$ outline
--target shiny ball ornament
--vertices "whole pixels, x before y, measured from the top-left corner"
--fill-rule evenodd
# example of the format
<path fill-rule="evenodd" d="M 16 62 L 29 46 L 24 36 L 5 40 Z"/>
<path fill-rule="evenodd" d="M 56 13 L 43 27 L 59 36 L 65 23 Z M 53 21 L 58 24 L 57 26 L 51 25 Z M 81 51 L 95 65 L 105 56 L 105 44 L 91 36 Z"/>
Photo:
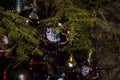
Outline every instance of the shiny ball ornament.
<path fill-rule="evenodd" d="M 32 80 L 32 78 L 29 72 L 25 70 L 19 70 L 15 73 L 14 80 Z"/>

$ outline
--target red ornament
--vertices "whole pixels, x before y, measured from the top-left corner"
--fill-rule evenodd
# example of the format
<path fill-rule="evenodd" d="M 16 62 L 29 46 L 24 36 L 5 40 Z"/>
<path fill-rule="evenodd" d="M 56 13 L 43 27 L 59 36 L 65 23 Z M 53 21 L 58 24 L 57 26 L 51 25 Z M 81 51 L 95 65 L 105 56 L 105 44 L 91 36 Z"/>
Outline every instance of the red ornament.
<path fill-rule="evenodd" d="M 30 60 L 30 62 L 29 69 L 32 70 L 33 70 L 33 63 L 34 61 L 32 57 Z"/>
<path fill-rule="evenodd" d="M 91 65 L 90 72 L 90 77 L 91 79 L 95 79 L 99 78 L 98 68 L 97 63 L 98 62 L 95 61 L 91 62 L 91 63 L 90 67 Z"/>
<path fill-rule="evenodd" d="M 10 48 L 8 48 L 12 45 L 11 44 L 9 41 L 8 37 L 6 35 L 2 35 L 0 38 L 0 57 L 2 57 L 5 53 L 9 51 Z"/>
<path fill-rule="evenodd" d="M 6 71 L 5 69 L 3 76 L 3 80 L 7 80 L 7 76 Z"/>
<path fill-rule="evenodd" d="M 32 58 L 31 57 L 29 64 L 29 69 L 32 70 L 36 68 L 36 61 Z"/>
<path fill-rule="evenodd" d="M 90 77 L 91 79 L 95 79 L 99 78 L 99 73 L 95 73 L 97 74 L 91 74 Z"/>
<path fill-rule="evenodd" d="M 33 67 L 28 68 L 31 70 L 33 70 Z"/>
<path fill-rule="evenodd" d="M 31 59 L 30 63 L 31 61 L 31 63 L 34 62 L 34 59 Z"/>
<path fill-rule="evenodd" d="M 91 69 L 90 67 L 90 71 L 93 71 L 92 67 Z"/>

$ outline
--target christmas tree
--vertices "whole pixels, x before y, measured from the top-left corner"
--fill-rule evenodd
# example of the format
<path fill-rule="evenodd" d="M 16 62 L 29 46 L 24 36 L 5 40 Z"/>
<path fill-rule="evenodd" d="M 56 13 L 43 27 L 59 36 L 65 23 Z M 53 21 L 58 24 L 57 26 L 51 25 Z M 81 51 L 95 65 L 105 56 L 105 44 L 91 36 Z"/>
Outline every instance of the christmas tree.
<path fill-rule="evenodd" d="M 0 1 L 1 5 L 0 10 L 0 46 L 1 44 L 0 51 L 0 76 L 1 80 L 102 80 L 100 79 L 107 80 L 113 80 L 115 77 L 115 80 L 119 80 L 119 71 L 120 71 L 119 67 L 119 63 L 120 59 L 119 60 L 120 47 L 119 42 L 120 44 L 120 28 L 119 19 L 120 21 L 119 1 L 105 0 L 106 1 L 92 0 L 75 0 L 77 1 L 71 0 L 29 0 L 31 1 L 25 0 L 7 0 L 3 1 Z M 10 5 L 6 5 L 7 2 Z"/>

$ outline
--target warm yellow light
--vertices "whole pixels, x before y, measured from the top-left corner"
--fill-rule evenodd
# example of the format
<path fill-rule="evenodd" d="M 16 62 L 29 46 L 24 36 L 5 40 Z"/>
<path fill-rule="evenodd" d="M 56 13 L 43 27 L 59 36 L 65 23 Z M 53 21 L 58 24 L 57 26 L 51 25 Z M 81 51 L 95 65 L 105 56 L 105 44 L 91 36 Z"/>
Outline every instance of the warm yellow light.
<path fill-rule="evenodd" d="M 70 69 L 71 68 L 75 67 L 77 63 L 76 62 L 73 56 L 73 55 L 72 53 L 67 61 L 67 65 Z"/>

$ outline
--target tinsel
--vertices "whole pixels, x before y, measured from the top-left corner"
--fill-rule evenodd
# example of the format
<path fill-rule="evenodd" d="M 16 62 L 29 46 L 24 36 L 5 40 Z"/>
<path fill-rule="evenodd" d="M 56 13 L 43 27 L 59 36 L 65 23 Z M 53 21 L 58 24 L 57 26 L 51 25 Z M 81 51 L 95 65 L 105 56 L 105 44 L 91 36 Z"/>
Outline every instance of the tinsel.
<path fill-rule="evenodd" d="M 17 13 L 21 13 L 22 9 L 22 1 L 24 0 L 16 0 L 16 11 Z"/>

